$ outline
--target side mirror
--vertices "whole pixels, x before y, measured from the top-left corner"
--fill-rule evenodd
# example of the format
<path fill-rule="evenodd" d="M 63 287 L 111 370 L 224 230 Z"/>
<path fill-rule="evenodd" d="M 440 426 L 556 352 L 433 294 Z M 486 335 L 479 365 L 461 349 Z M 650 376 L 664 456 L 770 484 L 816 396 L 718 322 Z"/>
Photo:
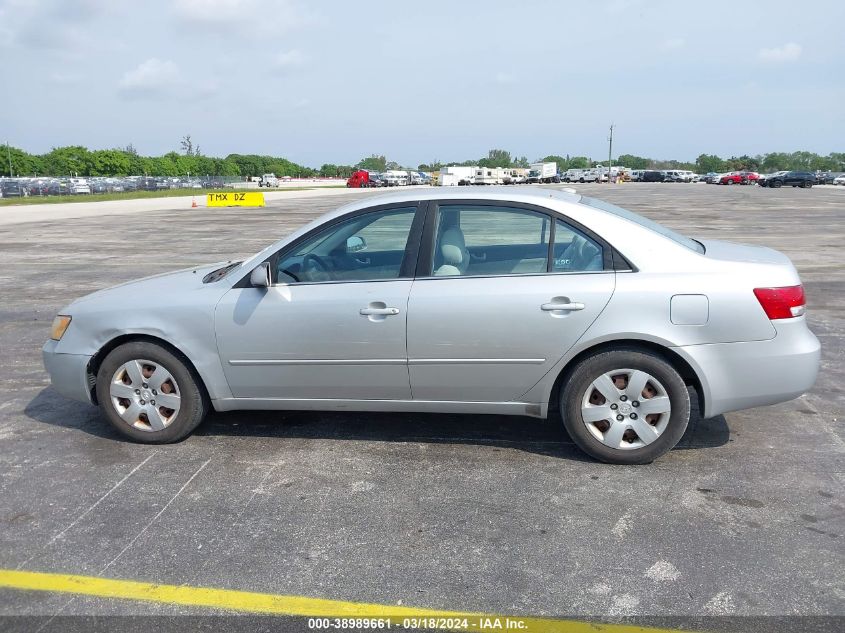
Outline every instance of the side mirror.
<path fill-rule="evenodd" d="M 250 278 L 250 282 L 253 287 L 262 288 L 270 287 L 271 283 L 270 274 L 270 266 L 269 262 L 263 262 L 251 272 Z"/>
<path fill-rule="evenodd" d="M 365 250 L 367 246 L 366 241 L 363 237 L 357 236 L 352 236 L 347 239 L 346 244 L 346 249 L 347 253 L 354 253 L 359 252 Z"/>

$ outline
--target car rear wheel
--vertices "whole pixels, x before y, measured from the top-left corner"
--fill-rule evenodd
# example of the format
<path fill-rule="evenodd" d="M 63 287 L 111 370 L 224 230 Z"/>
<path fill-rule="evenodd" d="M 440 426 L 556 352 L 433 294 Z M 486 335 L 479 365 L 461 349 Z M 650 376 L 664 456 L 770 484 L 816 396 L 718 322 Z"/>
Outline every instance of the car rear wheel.
<path fill-rule="evenodd" d="M 603 462 L 618 464 L 643 464 L 651 462 L 673 448 L 684 434 L 690 418 L 690 400 L 686 385 L 676 370 L 662 358 L 652 353 L 635 349 L 619 349 L 599 353 L 580 361 L 560 389 L 560 407 L 565 427 L 576 445 L 589 455 Z"/>
<path fill-rule="evenodd" d="M 809 181 L 805 181 L 803 185 L 804 188 L 811 188 L 813 185 L 813 183 Z"/>
<path fill-rule="evenodd" d="M 207 398 L 198 380 L 182 360 L 160 345 L 148 342 L 130 342 L 114 349 L 106 356 L 97 373 L 96 392 L 99 405 L 104 416 L 123 435 L 138 442 L 156 444 L 176 442 L 186 437 L 201 423 L 209 407 Z"/>

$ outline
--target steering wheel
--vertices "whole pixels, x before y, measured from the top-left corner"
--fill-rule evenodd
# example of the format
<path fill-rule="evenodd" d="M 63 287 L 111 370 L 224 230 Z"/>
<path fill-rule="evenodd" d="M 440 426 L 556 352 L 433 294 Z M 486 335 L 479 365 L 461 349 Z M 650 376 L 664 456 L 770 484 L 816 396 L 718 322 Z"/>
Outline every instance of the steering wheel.
<path fill-rule="evenodd" d="M 333 280 L 334 278 L 331 269 L 323 258 L 313 253 L 309 253 L 303 257 L 302 264 L 302 270 L 308 272 L 315 271 L 323 274 L 329 279 Z"/>

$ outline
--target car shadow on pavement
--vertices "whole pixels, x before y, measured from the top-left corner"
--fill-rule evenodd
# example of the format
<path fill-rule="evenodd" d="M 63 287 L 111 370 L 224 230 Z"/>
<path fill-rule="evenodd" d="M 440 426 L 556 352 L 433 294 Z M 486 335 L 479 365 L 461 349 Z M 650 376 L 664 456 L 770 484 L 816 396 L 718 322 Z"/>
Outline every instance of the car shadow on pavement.
<path fill-rule="evenodd" d="M 492 415 L 300 411 L 238 411 L 211 414 L 193 435 L 214 436 L 311 439 L 446 444 L 472 444 L 515 449 L 537 454 L 581 461 L 591 461 L 572 442 L 553 410 L 548 420 L 516 416 Z M 102 417 L 96 407 L 69 400 L 48 387 L 39 392 L 26 406 L 24 412 L 28 417 L 39 422 L 69 429 L 75 429 L 104 439 L 123 440 L 122 436 Z M 724 415 L 702 420 L 694 401 L 690 424 L 675 450 L 688 450 L 722 446 L 729 441 L 730 432 Z"/>

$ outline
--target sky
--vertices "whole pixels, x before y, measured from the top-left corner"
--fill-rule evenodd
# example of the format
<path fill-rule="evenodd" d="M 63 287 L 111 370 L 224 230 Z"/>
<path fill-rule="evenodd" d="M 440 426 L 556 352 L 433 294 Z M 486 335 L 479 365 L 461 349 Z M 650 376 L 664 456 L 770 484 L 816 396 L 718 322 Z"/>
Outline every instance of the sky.
<path fill-rule="evenodd" d="M 804 150 L 825 154 L 845 150 L 845 6 L 843 0 L 698 2 L 652 0 L 428 2 L 319 0 L 0 0 L 0 141 L 37 153 L 73 143 L 97 149 L 134 145 L 142 155 L 159 155 L 178 148 L 181 137 L 189 133 L 205 155 L 252 153 L 282 156 L 306 165 L 352 164 L 375 152 L 404 165 L 479 158 L 495 147 L 532 160 L 551 154 L 607 157 L 608 125 L 614 123 L 614 152 L 666 159 L 692 160 L 701 153 L 732 155 Z"/>

